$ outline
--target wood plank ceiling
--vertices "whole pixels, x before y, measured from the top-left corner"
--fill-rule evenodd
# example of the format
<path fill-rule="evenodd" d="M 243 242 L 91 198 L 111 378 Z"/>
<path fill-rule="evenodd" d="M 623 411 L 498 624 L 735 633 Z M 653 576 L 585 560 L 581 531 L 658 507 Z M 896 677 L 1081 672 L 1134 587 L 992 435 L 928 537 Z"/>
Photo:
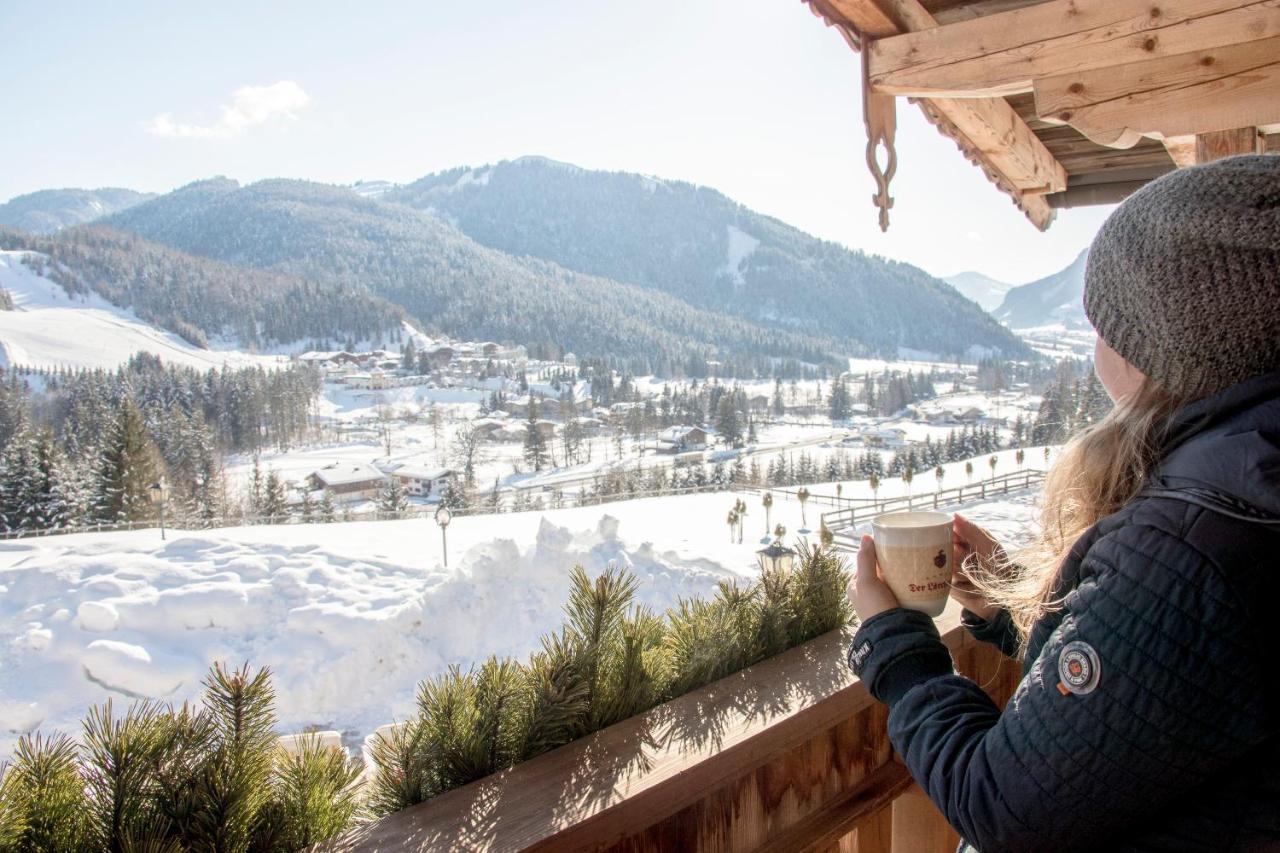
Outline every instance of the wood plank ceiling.
<path fill-rule="evenodd" d="M 840 31 L 853 49 L 863 51 L 864 111 L 869 133 L 868 163 L 878 180 L 882 227 L 887 227 L 893 169 L 894 102 L 902 96 L 912 102 L 1041 229 L 1047 228 L 1058 208 L 1116 202 L 1154 177 L 1196 161 L 1196 134 L 1255 127 L 1256 150 L 1280 153 L 1280 0 L 881 0 L 805 0 L 815 14 Z M 888 148 L 888 175 L 872 154 Z"/>

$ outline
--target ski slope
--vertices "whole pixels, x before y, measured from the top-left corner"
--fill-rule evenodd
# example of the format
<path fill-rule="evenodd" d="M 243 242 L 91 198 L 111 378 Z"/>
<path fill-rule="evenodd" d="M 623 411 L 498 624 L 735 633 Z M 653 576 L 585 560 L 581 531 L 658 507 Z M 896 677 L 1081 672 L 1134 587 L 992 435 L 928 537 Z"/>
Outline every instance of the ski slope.
<path fill-rule="evenodd" d="M 141 320 L 131 311 L 118 307 L 94 294 L 72 299 L 61 285 L 39 275 L 21 262 L 26 251 L 0 251 L 0 286 L 10 293 L 16 310 L 0 312 L 0 367 L 65 368 L 74 369 L 115 368 L 137 353 L 146 352 L 159 356 L 166 362 L 202 369 L 256 365 L 276 365 L 288 360 L 278 356 L 259 356 L 236 350 L 204 350 Z"/>

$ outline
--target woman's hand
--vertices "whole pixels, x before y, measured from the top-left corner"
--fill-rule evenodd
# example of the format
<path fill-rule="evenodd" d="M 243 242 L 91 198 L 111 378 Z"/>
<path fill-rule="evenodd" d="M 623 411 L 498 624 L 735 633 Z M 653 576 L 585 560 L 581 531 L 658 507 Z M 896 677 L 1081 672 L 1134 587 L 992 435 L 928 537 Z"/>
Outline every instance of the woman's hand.
<path fill-rule="evenodd" d="M 956 513 L 953 522 L 953 541 L 956 563 L 956 569 L 952 581 L 950 596 L 971 612 L 988 621 L 998 614 L 999 608 L 987 600 L 974 584 L 965 568 L 975 562 L 982 571 L 992 574 L 998 573 L 1006 567 L 1007 559 L 1004 549 L 988 532 Z"/>
<path fill-rule="evenodd" d="M 898 600 L 881 576 L 878 570 L 874 541 L 870 535 L 863 535 L 859 549 L 855 573 L 847 588 L 847 594 L 861 622 L 865 622 L 877 614 L 900 606 Z"/>

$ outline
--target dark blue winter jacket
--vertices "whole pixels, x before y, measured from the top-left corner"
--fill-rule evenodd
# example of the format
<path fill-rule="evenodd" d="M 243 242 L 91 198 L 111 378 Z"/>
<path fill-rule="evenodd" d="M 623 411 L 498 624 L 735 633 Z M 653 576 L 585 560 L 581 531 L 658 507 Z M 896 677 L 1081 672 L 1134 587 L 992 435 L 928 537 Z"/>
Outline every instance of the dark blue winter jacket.
<path fill-rule="evenodd" d="M 1171 420 L 1163 462 L 1140 496 L 1090 529 L 1075 545 L 1062 566 L 1057 592 L 1065 596 L 1062 607 L 1034 624 L 1023 661 L 1023 679 L 1002 713 L 972 681 L 957 675 L 931 619 L 913 611 L 897 608 L 866 620 L 853 640 L 851 661 L 873 694 L 890 706 L 889 735 L 913 775 L 966 842 L 982 852 L 1073 850 L 1280 850 L 1280 739 L 1277 734 L 1280 633 L 1280 373 L 1250 380 L 1186 407 Z M 966 613 L 966 621 L 977 636 L 1011 651 L 1017 646 L 1006 615 L 985 623 Z"/>

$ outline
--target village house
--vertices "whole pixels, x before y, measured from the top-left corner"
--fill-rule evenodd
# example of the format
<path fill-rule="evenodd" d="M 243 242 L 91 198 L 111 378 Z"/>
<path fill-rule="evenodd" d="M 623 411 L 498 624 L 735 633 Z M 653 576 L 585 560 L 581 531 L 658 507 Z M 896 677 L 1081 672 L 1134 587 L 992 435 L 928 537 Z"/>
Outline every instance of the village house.
<path fill-rule="evenodd" d="M 438 498 L 447 486 L 456 476 L 456 472 L 448 468 L 431 468 L 406 464 L 397 466 L 387 473 L 399 482 L 410 496 L 426 498 Z"/>
<path fill-rule="evenodd" d="M 708 443 L 708 431 L 701 427 L 693 426 L 672 426 L 660 433 L 655 450 L 660 453 L 679 453 L 704 450 Z"/>
<path fill-rule="evenodd" d="M 900 428 L 875 428 L 861 431 L 861 435 L 864 445 L 869 448 L 897 449 L 907 446 L 906 431 Z"/>
<path fill-rule="evenodd" d="M 386 475 L 371 465 L 362 463 L 334 462 L 311 473 L 307 479 L 308 485 L 314 489 L 327 490 L 336 502 L 352 502 L 374 498 L 379 490 L 386 482 Z"/>
<path fill-rule="evenodd" d="M 476 421 L 471 426 L 481 440 L 488 441 L 495 441 L 498 433 L 502 431 L 506 425 L 503 420 L 494 418 Z"/>
<path fill-rule="evenodd" d="M 366 373 L 353 373 L 346 376 L 345 381 L 348 387 L 360 389 L 381 390 L 391 387 L 391 380 L 386 371 L 376 367 Z"/>

